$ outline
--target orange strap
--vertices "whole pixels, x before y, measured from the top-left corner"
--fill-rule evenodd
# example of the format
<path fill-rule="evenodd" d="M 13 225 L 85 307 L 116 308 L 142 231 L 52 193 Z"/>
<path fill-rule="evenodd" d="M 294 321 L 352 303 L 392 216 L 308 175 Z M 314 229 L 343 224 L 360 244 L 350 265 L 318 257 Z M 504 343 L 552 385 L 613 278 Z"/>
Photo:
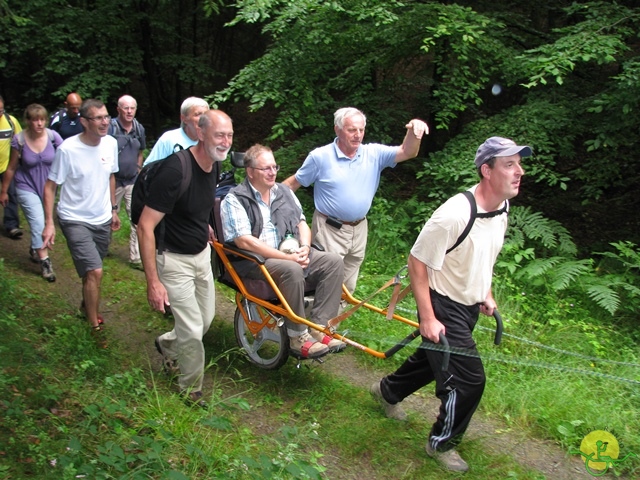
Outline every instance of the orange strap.
<path fill-rule="evenodd" d="M 383 286 L 360 302 L 336 317 L 330 320 L 327 325 L 330 329 L 335 327 L 341 322 L 350 316 L 361 307 L 379 293 L 397 282 L 397 276 L 395 276 L 387 281 Z"/>
<path fill-rule="evenodd" d="M 393 317 L 395 309 L 397 303 L 402 301 L 411 290 L 411 284 L 407 285 L 400 293 L 400 288 L 401 284 L 398 282 L 395 286 L 392 298 L 388 307 L 387 314 L 386 316 L 387 320 L 391 320 Z"/>

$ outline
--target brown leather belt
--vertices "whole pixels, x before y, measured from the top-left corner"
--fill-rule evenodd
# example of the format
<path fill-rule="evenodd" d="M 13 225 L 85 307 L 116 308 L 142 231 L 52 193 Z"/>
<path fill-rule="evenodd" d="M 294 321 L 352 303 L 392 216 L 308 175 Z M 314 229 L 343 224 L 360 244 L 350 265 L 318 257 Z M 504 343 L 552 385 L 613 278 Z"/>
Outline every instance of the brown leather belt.
<path fill-rule="evenodd" d="M 356 221 L 351 221 L 353 222 L 347 221 L 342 221 L 344 220 L 335 219 L 337 220 L 344 225 L 354 226 L 354 227 L 358 225 L 367 218 L 363 216 L 363 218 Z M 319 215 L 320 215 L 326 218 L 330 217 L 326 215 L 319 211 L 317 211 Z"/>

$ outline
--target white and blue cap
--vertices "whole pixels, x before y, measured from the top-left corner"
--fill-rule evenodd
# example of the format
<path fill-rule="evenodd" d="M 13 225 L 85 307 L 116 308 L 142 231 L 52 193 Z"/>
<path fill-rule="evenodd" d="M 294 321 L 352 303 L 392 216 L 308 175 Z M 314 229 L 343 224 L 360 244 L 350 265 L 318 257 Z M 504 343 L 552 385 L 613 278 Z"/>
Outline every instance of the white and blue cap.
<path fill-rule="evenodd" d="M 531 148 L 528 146 L 519 146 L 512 140 L 501 137 L 489 137 L 478 149 L 475 158 L 475 164 L 478 168 L 492 158 L 502 156 L 509 156 L 518 154 L 522 157 L 526 157 L 531 156 L 532 152 Z"/>

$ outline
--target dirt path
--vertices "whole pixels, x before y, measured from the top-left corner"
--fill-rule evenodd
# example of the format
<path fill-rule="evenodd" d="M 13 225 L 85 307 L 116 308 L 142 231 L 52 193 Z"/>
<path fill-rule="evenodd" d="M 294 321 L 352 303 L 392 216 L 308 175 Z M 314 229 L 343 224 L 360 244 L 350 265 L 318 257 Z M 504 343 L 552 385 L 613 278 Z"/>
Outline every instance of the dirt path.
<path fill-rule="evenodd" d="M 587 473 L 582 462 L 576 457 L 567 457 L 564 451 L 553 443 L 530 438 L 524 433 L 518 432 L 495 420 L 476 412 L 467 434 L 467 438 L 483 441 L 488 453 L 509 455 L 522 465 L 540 472 L 548 479 L 559 480 L 589 479 L 594 478 Z M 48 284 L 38 277 L 39 266 L 30 263 L 27 255 L 29 242 L 25 232 L 24 239 L 16 242 L 0 235 L 0 254 L 8 268 L 24 272 L 33 272 L 34 282 L 39 290 L 54 292 L 67 300 L 70 305 L 79 305 L 81 284 L 68 257 L 66 246 L 59 244 L 52 256 L 58 279 L 54 284 Z M 148 330 L 135 319 L 135 313 L 115 303 L 109 305 L 109 299 L 102 297 L 103 312 L 113 326 L 110 331 L 117 336 L 124 347 L 133 357 L 145 362 L 150 361 L 154 371 L 160 371 L 160 360 L 153 346 L 153 339 L 159 332 Z M 353 355 L 347 353 L 328 357 L 322 368 L 356 386 L 366 389 L 386 373 L 359 364 Z M 428 418 L 436 418 L 439 403 L 433 396 L 416 394 L 407 399 L 403 404 L 407 411 L 416 412 Z M 233 321 L 235 308 L 232 303 L 219 294 L 216 303 L 216 320 Z M 111 254 L 125 261 L 127 253 L 125 246 L 111 249 Z M 145 274 L 131 269 L 131 275 L 137 275 L 143 283 Z M 332 475 L 333 479 L 358 477 L 341 477 Z"/>

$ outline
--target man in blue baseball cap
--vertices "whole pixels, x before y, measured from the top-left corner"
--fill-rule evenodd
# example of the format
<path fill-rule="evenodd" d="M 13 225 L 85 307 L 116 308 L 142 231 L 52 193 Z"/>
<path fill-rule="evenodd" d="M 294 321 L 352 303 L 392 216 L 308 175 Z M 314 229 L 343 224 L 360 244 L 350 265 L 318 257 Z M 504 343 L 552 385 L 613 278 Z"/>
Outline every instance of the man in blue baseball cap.
<path fill-rule="evenodd" d="M 521 158 L 532 155 L 531 148 L 501 137 L 490 137 L 478 149 L 474 160 L 480 176 L 480 182 L 466 192 L 455 195 L 438 208 L 424 226 L 412 249 L 408 261 L 409 274 L 418 312 L 421 334 L 424 340 L 439 344 L 441 335 L 445 335 L 452 349 L 464 349 L 470 356 L 452 355 L 447 370 L 442 370 L 443 352 L 419 347 L 394 373 L 371 385 L 371 392 L 384 408 L 388 417 L 403 420 L 407 417 L 400 404 L 406 397 L 435 380 L 436 384 L 436 395 L 441 401 L 440 411 L 430 431 L 425 452 L 447 470 L 464 472 L 470 468 L 454 449 L 460 442 L 481 399 L 486 381 L 482 362 L 477 352 L 472 333 L 480 313 L 491 316 L 497 306 L 491 292 L 493 266 L 502 247 L 507 224 L 508 200 L 517 196 L 524 171 L 521 165 Z"/>

